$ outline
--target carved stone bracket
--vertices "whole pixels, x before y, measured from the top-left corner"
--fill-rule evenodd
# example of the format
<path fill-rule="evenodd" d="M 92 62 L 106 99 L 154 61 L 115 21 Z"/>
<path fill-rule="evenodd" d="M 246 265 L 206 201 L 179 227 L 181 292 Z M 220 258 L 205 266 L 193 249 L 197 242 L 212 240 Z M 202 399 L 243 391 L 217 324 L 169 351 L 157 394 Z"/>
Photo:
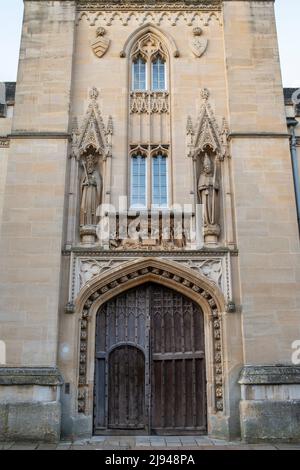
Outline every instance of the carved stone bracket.
<path fill-rule="evenodd" d="M 202 302 L 206 304 L 208 312 L 210 311 L 210 319 L 212 327 L 214 382 L 215 408 L 216 412 L 222 412 L 224 408 L 223 400 L 224 396 L 223 383 L 223 363 L 221 322 L 222 324 L 221 314 L 213 296 L 207 289 L 202 287 L 201 282 L 192 282 L 185 276 L 180 276 L 180 272 L 164 267 L 160 268 L 158 264 L 149 262 L 147 266 L 120 273 L 115 275 L 107 281 L 103 281 L 95 290 L 91 290 L 91 293 L 85 302 L 80 317 L 80 343 L 79 366 L 78 413 L 86 413 L 87 383 L 87 359 L 89 327 L 89 321 L 91 317 L 91 313 L 94 303 L 98 301 L 100 297 L 105 295 L 109 292 L 113 295 L 114 290 L 119 291 L 120 286 L 137 279 L 156 279 L 161 283 L 163 278 L 169 281 L 180 285 L 186 290 L 190 290 L 195 299 L 195 294 L 202 298 Z"/>

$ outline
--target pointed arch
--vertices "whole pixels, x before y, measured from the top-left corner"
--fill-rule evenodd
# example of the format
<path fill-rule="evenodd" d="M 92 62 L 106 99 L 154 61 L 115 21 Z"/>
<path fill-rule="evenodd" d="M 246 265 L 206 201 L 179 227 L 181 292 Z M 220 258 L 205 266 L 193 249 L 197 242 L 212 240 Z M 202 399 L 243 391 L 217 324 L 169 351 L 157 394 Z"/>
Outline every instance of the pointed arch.
<path fill-rule="evenodd" d="M 171 35 L 163 31 L 158 27 L 150 23 L 148 23 L 140 27 L 136 30 L 129 36 L 125 42 L 122 50 L 120 53 L 120 57 L 124 58 L 129 56 L 131 50 L 136 41 L 137 41 L 147 33 L 151 33 L 158 36 L 163 42 L 165 42 L 171 54 L 176 58 L 180 56 L 179 51 L 174 40 Z"/>
<path fill-rule="evenodd" d="M 216 413 L 224 411 L 223 358 L 222 335 L 222 314 L 225 310 L 225 300 L 223 294 L 217 286 L 202 275 L 180 265 L 174 261 L 149 257 L 127 262 L 105 273 L 94 278 L 90 283 L 86 284 L 80 292 L 76 302 L 76 311 L 79 321 L 79 365 L 78 388 L 78 413 L 86 413 L 92 406 L 87 404 L 87 399 L 90 395 L 89 387 L 91 378 L 94 372 L 90 370 L 94 352 L 91 346 L 95 332 L 95 319 L 100 307 L 114 297 L 130 289 L 149 282 L 154 282 L 177 291 L 197 303 L 203 312 L 207 328 L 207 340 L 209 345 L 209 365 L 213 364 L 211 371 L 211 382 L 214 392 L 213 407 Z"/>

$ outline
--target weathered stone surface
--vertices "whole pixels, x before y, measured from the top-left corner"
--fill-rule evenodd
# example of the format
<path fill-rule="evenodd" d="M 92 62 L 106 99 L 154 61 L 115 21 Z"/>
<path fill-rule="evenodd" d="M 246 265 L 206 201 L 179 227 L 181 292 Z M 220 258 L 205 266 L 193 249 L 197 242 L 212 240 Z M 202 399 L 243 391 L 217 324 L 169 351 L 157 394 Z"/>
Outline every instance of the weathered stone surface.
<path fill-rule="evenodd" d="M 49 385 L 62 385 L 63 379 L 58 369 L 52 368 L 14 368 L 10 368 L 0 367 L 0 385 Z"/>
<path fill-rule="evenodd" d="M 55 401 L 51 403 L 29 403 L 7 404 L 0 405 L 0 440 L 10 441 L 39 441 L 52 443 L 58 441 L 60 437 L 61 405 Z"/>
<path fill-rule="evenodd" d="M 240 409 L 242 438 L 248 442 L 273 441 L 300 441 L 300 400 L 288 401 L 277 401 L 257 400 L 255 401 L 242 401 L 240 404 Z"/>
<path fill-rule="evenodd" d="M 255 366 L 245 366 L 242 370 L 240 375 L 239 382 L 242 385 L 261 384 L 300 384 L 300 365 L 299 367 L 291 365 L 257 365 Z"/>

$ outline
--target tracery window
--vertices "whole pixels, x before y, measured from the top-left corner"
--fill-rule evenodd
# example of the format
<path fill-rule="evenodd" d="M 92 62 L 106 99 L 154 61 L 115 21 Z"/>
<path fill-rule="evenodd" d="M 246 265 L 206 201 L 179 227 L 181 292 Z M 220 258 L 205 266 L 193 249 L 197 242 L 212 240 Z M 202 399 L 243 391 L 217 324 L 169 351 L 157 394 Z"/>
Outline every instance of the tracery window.
<path fill-rule="evenodd" d="M 168 179 L 167 150 L 160 147 L 151 151 L 150 149 L 134 149 L 131 153 L 131 208 L 147 208 L 150 201 L 155 209 L 166 208 L 168 205 Z M 147 184 L 148 175 L 151 180 L 151 184 Z"/>
<path fill-rule="evenodd" d="M 168 203 L 167 174 L 167 157 L 161 154 L 157 154 L 159 155 L 152 157 L 152 203 L 156 208 L 160 208 L 167 207 Z"/>
<path fill-rule="evenodd" d="M 133 90 L 138 91 L 145 91 L 147 86 L 146 81 L 146 72 L 147 66 L 146 68 L 146 63 L 143 58 L 139 57 L 133 62 Z"/>
<path fill-rule="evenodd" d="M 167 91 L 167 68 L 166 64 L 167 58 L 167 53 L 163 44 L 158 38 L 150 33 L 148 33 L 139 40 L 135 46 L 131 55 L 132 63 L 132 91 Z"/>
<path fill-rule="evenodd" d="M 146 185 L 146 159 L 143 155 L 139 154 L 134 154 L 131 158 L 131 207 L 141 208 L 145 208 L 147 204 Z"/>
<path fill-rule="evenodd" d="M 171 197 L 169 177 L 171 173 L 168 169 L 168 161 L 170 161 L 171 138 L 170 133 L 170 95 L 168 88 L 170 80 L 168 76 L 169 53 L 159 33 L 148 32 L 136 40 L 131 50 L 129 66 L 131 72 L 129 110 L 129 163 L 132 168 L 129 172 L 130 178 L 128 188 L 130 192 L 130 207 L 135 208 L 148 209 L 153 208 L 160 210 L 168 207 Z"/>
<path fill-rule="evenodd" d="M 162 91 L 166 90 L 166 64 L 164 60 L 160 57 L 158 56 L 152 63 L 152 90 L 155 91 Z"/>

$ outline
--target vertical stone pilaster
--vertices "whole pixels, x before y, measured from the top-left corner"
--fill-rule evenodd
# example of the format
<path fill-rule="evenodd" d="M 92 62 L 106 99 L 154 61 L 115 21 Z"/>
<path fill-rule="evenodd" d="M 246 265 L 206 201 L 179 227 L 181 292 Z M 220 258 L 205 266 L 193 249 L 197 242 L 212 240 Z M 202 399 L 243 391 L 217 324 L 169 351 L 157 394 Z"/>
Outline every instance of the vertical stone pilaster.
<path fill-rule="evenodd" d="M 300 304 L 297 265 L 299 261 L 299 242 L 289 146 L 284 107 L 273 1 L 224 1 L 223 6 L 224 38 L 230 135 L 232 163 L 232 174 L 236 208 L 235 212 L 239 257 L 240 281 L 243 311 L 244 350 L 246 364 L 290 362 L 292 353 L 291 343 L 300 336 L 298 317 Z"/>

